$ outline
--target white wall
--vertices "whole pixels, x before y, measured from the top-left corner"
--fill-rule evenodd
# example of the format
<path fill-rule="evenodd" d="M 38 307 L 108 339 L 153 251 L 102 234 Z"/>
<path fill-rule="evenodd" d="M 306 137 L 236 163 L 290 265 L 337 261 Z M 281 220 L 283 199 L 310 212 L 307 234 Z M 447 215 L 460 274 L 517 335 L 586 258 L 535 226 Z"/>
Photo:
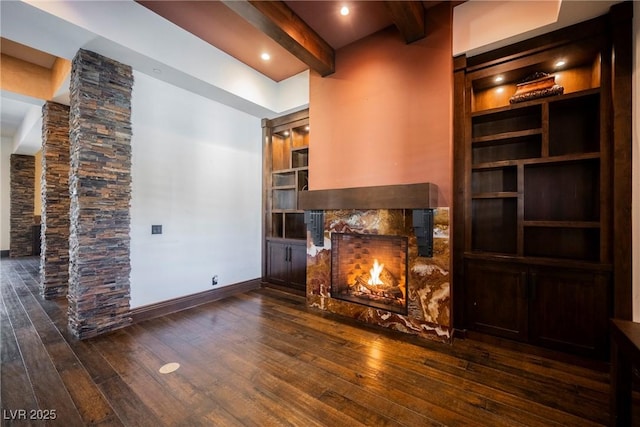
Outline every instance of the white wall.
<path fill-rule="evenodd" d="M 2 137 L 0 143 L 0 250 L 10 250 L 10 156 L 12 152 L 13 142 L 11 138 Z"/>
<path fill-rule="evenodd" d="M 634 36 L 634 53 L 633 94 L 633 147 L 632 158 L 633 164 L 632 169 L 633 173 L 632 184 L 633 191 L 632 214 L 632 234 L 633 256 L 632 260 L 633 272 L 633 320 L 640 323 L 640 122 L 639 124 L 640 98 L 640 2 L 634 4 L 634 22 L 633 26 Z"/>
<path fill-rule="evenodd" d="M 218 274 L 220 287 L 261 277 L 261 220 L 262 152 L 260 119 L 136 72 L 132 105 L 132 149 L 131 256 L 131 308 L 211 289 L 211 277 Z M 162 235 L 151 235 L 151 224 L 162 224 Z"/>

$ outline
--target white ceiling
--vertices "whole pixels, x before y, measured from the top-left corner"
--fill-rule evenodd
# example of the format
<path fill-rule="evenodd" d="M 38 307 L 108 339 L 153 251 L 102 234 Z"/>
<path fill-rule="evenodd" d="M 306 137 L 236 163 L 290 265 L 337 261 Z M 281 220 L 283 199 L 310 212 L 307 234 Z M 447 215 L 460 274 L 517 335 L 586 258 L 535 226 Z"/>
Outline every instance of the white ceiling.
<path fill-rule="evenodd" d="M 1 114 L 0 131 L 0 136 L 4 139 L 10 139 L 19 143 L 14 143 L 13 153 L 22 154 L 32 155 L 40 149 L 41 145 L 41 135 L 42 119 L 41 121 L 42 100 L 32 98 L 2 90 L 0 93 L 0 110 Z"/>
<path fill-rule="evenodd" d="M 156 14 L 132 0 L 104 1 L 2 1 L 0 3 L 0 35 L 4 38 L 20 43 L 49 54 L 71 60 L 80 48 L 88 49 L 132 66 L 135 70 L 222 103 L 257 117 L 275 117 L 308 105 L 308 70 L 278 83 L 219 49 Z M 463 30 L 470 34 L 467 45 L 455 47 L 457 53 L 475 54 L 594 17 L 606 12 L 615 1 L 564 1 L 551 24 L 542 22 L 538 28 L 514 25 L 510 34 L 497 34 L 478 45 L 473 45 L 473 31 L 487 27 L 481 24 L 488 4 L 493 8 L 505 5 L 514 10 L 512 6 L 531 2 L 510 2 L 470 0 L 456 7 L 456 14 L 466 16 L 466 24 L 454 21 L 454 37 Z M 17 153 L 34 154 L 40 146 L 41 123 L 33 120 L 34 111 L 41 108 L 43 100 L 36 100 L 2 91 L 0 95 L 0 125 L 3 138 L 13 138 Z M 59 102 L 68 103 L 68 84 L 55 98 Z M 513 11 L 514 20 L 521 19 L 527 22 L 527 15 Z M 304 15 L 304 8 L 300 7 L 299 14 Z M 518 29 L 529 29 L 522 34 Z"/>
<path fill-rule="evenodd" d="M 308 71 L 277 83 L 223 52 L 131 0 L 115 1 L 0 1 L 0 35 L 4 38 L 42 51 L 52 55 L 71 60 L 79 48 L 88 49 L 132 66 L 136 70 L 190 91 L 258 117 L 274 117 L 306 106 L 308 102 Z M 25 97 L 13 100 L 3 90 L 0 100 L 2 136 L 14 139 L 15 153 L 34 154 L 33 147 L 23 147 L 16 126 L 17 117 L 30 110 L 34 101 Z M 68 103 L 68 89 L 55 100 Z M 40 123 L 33 123 L 32 130 L 39 133 Z M 41 107 L 43 100 L 34 100 Z"/>
<path fill-rule="evenodd" d="M 11 94 L 2 92 L 2 110 L 3 108 L 2 117 L 1 136 L 6 138 L 7 137 L 12 138 L 21 126 L 24 117 L 32 106 L 25 102 L 16 100 L 10 98 Z"/>

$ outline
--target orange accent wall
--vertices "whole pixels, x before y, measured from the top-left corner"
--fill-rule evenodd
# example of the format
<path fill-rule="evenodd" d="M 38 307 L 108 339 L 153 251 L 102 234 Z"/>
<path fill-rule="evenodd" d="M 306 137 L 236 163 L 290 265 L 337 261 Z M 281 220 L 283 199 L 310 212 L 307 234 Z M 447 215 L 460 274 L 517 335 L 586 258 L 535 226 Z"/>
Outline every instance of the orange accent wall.
<path fill-rule="evenodd" d="M 2 54 L 1 59 L 0 87 L 4 90 L 29 96 L 39 99 L 47 100 L 51 97 L 50 70 L 44 67 L 21 60 L 8 55 Z"/>
<path fill-rule="evenodd" d="M 66 77 L 70 75 L 71 70 L 72 66 L 71 61 L 61 58 L 57 57 L 52 67 L 51 72 L 51 87 L 52 97 L 55 95 L 65 81 Z"/>
<path fill-rule="evenodd" d="M 428 9 L 426 23 L 427 37 L 408 46 L 394 26 L 345 47 L 336 52 L 336 72 L 324 78 L 313 72 L 310 81 L 310 190 L 431 182 L 439 186 L 439 206 L 449 206 L 452 195 L 452 105 L 453 83 L 451 23 L 452 12 L 449 3 Z"/>
<path fill-rule="evenodd" d="M 44 100 L 51 100 L 64 82 L 71 71 L 71 61 L 61 58 L 56 58 L 54 63 L 51 69 L 43 67 L 2 53 L 0 63 L 0 88 L 12 92 Z"/>

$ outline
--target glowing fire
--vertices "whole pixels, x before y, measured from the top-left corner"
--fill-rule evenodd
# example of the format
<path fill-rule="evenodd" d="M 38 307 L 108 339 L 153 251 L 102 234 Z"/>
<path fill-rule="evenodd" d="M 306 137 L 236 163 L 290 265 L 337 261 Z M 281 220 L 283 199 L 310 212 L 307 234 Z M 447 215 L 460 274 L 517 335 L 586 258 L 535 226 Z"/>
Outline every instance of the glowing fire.
<path fill-rule="evenodd" d="M 370 270 L 370 279 L 368 280 L 368 284 L 371 285 L 380 285 L 385 284 L 381 281 L 380 277 L 380 273 L 381 274 L 384 268 L 384 264 L 380 264 L 377 259 L 374 259 L 374 263 L 372 268 Z"/>

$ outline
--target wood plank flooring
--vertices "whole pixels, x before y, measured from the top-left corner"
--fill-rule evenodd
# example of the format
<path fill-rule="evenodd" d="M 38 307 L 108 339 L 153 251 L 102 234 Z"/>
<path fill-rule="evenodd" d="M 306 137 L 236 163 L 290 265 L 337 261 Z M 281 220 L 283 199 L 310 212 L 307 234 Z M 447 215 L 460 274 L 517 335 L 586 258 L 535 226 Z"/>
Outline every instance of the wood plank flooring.
<path fill-rule="evenodd" d="M 45 301 L 38 296 L 39 259 L 26 258 L 18 260 L 4 259 L 0 262 L 2 278 L 1 331 L 1 387 L 2 425 L 119 426 L 554 426 L 594 426 L 608 423 L 609 373 L 469 340 L 456 340 L 453 345 L 411 339 L 306 309 L 304 299 L 266 288 L 131 326 L 108 335 L 84 341 L 74 340 L 66 330 L 66 301 Z M 162 374 L 158 369 L 170 361 L 181 365 L 174 373 Z M 38 418 L 55 415 L 55 420 L 23 419 Z"/>

